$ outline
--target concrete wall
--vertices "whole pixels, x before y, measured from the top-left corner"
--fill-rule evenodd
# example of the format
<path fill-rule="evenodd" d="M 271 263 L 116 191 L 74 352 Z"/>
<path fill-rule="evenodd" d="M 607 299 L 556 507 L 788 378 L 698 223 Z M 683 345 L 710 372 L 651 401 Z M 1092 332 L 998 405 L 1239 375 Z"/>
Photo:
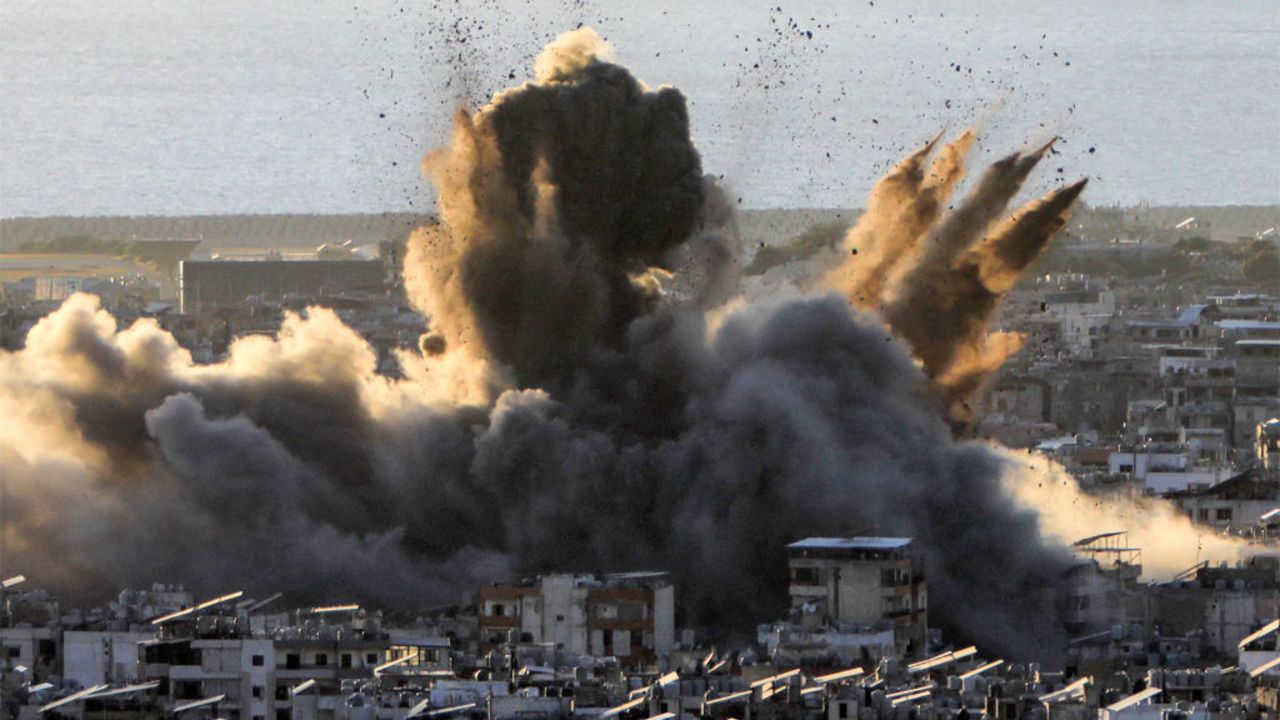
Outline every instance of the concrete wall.
<path fill-rule="evenodd" d="M 535 618 L 528 618 L 523 625 L 538 628 L 534 636 L 535 641 L 554 643 L 572 653 L 585 654 L 588 650 L 586 607 L 586 589 L 576 587 L 575 575 L 559 574 L 543 576 L 540 581 L 541 589 L 540 596 L 536 598 L 532 608 Z"/>
<path fill-rule="evenodd" d="M 134 632 L 81 631 L 65 631 L 63 635 L 63 649 L 64 677 L 84 687 L 105 683 L 135 683 L 138 677 L 139 651 L 138 643 L 153 638 L 154 633 Z"/>
<path fill-rule="evenodd" d="M 1204 497 L 1181 498 L 1178 502 L 1180 508 L 1187 513 L 1194 522 L 1217 527 L 1254 525 L 1258 523 L 1263 514 L 1280 506 L 1280 501 L 1270 500 L 1233 500 Z M 1230 510 L 1230 518 L 1222 518 L 1218 516 L 1220 510 Z M 1201 510 L 1207 513 L 1202 520 Z"/>
<path fill-rule="evenodd" d="M 291 294 L 313 295 L 338 293 L 362 288 L 379 287 L 384 280 L 384 266 L 380 261 L 187 261 L 182 263 L 180 271 L 180 303 L 182 312 L 189 313 L 242 304 L 247 297 L 261 295 L 274 301 Z"/>
<path fill-rule="evenodd" d="M 274 688 L 273 683 L 275 651 L 273 641 L 266 639 L 247 639 L 242 641 L 238 659 L 242 673 L 241 694 L 242 699 L 240 717 L 245 720 L 252 720 L 256 715 L 270 720 L 274 720 Z M 261 656 L 262 665 L 253 665 L 254 656 Z M 260 698 L 253 697 L 254 687 L 260 688 Z"/>
<path fill-rule="evenodd" d="M 669 655 L 674 648 L 675 639 L 674 606 L 674 587 L 667 586 L 656 590 L 654 600 L 654 651 L 660 658 Z"/>

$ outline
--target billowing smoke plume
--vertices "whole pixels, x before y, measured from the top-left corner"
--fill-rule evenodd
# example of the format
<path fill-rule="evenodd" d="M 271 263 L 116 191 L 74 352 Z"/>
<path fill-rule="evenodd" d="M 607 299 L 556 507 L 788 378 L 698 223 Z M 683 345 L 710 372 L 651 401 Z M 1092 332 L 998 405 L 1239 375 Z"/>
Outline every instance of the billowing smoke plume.
<path fill-rule="evenodd" d="M 0 354 L 0 451 L 5 566 L 74 594 L 158 580 L 186 581 L 208 593 L 234 586 L 259 594 L 284 589 L 298 599 L 360 600 L 418 607 L 451 601 L 480 582 L 538 570 L 671 569 L 686 623 L 739 629 L 786 612 L 784 544 L 807 535 L 866 533 L 913 535 L 925 552 L 932 621 L 1013 658 L 1051 654 L 1061 637 L 1053 618 L 1054 586 L 1071 557 L 1005 483 L 1020 484 L 1020 460 L 982 445 L 954 441 L 931 383 L 964 376 L 991 306 L 1048 236 L 1076 191 L 1054 195 L 989 231 L 1003 205 L 979 196 L 947 262 L 928 261 L 941 207 L 959 178 L 968 138 L 948 145 L 926 173 L 922 156 L 900 171 L 902 187 L 876 196 L 875 224 L 860 228 L 884 259 L 858 283 L 892 278 L 859 304 L 884 310 L 908 344 L 896 343 L 876 316 L 855 311 L 839 294 L 766 302 L 742 298 L 726 305 L 738 239 L 722 191 L 702 175 L 682 96 L 674 89 L 649 90 L 606 57 L 598 36 L 586 29 L 559 39 L 538 62 L 538 79 L 457 120 L 452 145 L 424 161 L 439 190 L 443 224 L 415 234 L 406 269 L 411 295 L 431 318 L 420 352 L 401 355 L 404 381 L 378 376 L 371 348 L 327 310 L 288 316 L 277 338 L 239 338 L 219 364 L 199 365 L 151 320 L 121 331 L 92 297 L 75 296 L 33 329 L 21 351 Z M 960 324 L 949 349 L 931 347 L 926 327 L 909 324 L 899 310 L 930 277 L 947 284 L 936 325 Z M 926 378 L 907 351 L 925 359 Z"/>
<path fill-rule="evenodd" d="M 673 87 L 649 91 L 622 67 L 599 60 L 605 44 L 592 30 L 581 30 L 558 38 L 537 61 L 538 81 L 502 94 L 478 113 L 458 112 L 451 147 L 428 154 L 423 167 L 436 186 L 443 225 L 422 231 L 412 239 L 410 268 L 427 276 L 411 278 L 410 289 L 446 345 L 463 345 L 473 356 L 497 362 L 517 383 L 543 385 L 570 378 L 581 363 L 621 349 L 632 320 L 655 309 L 664 276 L 674 270 L 681 254 L 696 253 L 706 272 L 725 273 L 733 250 L 722 235 L 701 233 L 714 208 L 705 201 L 719 192 L 702 174 L 699 155 L 690 142 L 685 98 Z"/>
<path fill-rule="evenodd" d="M 1032 454 L 996 449 L 1011 462 L 1011 470 L 1005 474 L 1006 487 L 1022 504 L 1037 511 L 1042 534 L 1066 544 L 1089 536 L 1121 530 L 1128 532 L 1128 546 L 1140 548 L 1144 576 L 1157 581 L 1171 579 L 1194 564 L 1207 560 L 1215 562 L 1240 561 L 1257 552 L 1257 548 L 1235 538 L 1197 529 L 1188 517 L 1170 503 L 1159 498 L 1094 495 L 1083 492 L 1075 479 L 1060 466 Z"/>
<path fill-rule="evenodd" d="M 926 373 L 942 391 L 955 420 L 965 419 L 963 401 L 1021 345 L 1022 337 L 1009 333 L 988 333 L 987 326 L 1003 297 L 1066 221 L 1070 208 L 1085 186 L 1084 179 L 1036 200 L 1001 221 L 1006 208 L 1052 143 L 1026 154 L 1015 153 L 991 165 L 957 207 L 944 215 L 942 210 L 965 171 L 963 160 L 977 133 L 972 128 L 944 147 L 926 171 L 926 164 L 941 136 L 905 157 L 873 190 L 867 210 L 847 235 L 845 259 L 828 274 L 827 283 L 843 292 L 859 307 L 877 308 L 894 332 L 908 342 Z"/>

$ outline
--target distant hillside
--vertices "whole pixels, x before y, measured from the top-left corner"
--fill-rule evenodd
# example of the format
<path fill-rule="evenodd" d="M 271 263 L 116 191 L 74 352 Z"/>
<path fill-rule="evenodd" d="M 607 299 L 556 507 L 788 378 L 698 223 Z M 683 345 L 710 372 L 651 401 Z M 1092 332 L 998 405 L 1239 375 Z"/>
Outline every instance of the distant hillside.
<path fill-rule="evenodd" d="M 848 227 L 861 214 L 862 210 L 811 208 L 792 209 L 768 209 L 744 210 L 739 213 L 738 226 L 743 243 L 749 254 L 753 254 L 762 246 L 784 243 L 804 234 L 816 226 L 842 225 Z"/>
<path fill-rule="evenodd" d="M 1171 228 L 1189 218 L 1195 218 L 1195 228 L 1187 231 L 1215 240 L 1230 241 L 1238 238 L 1251 237 L 1270 228 L 1280 228 L 1280 205 L 1265 206 L 1186 206 L 1118 208 L 1102 206 L 1090 208 L 1084 212 L 1100 218 L 1120 214 L 1126 223 L 1162 228 Z"/>
<path fill-rule="evenodd" d="M 203 247 L 310 247 L 352 239 L 357 244 L 404 239 L 413 228 L 435 220 L 430 215 L 403 213 L 382 214 L 322 215 L 244 215 L 165 217 L 64 217 L 0 219 L 0 250 L 13 251 L 24 245 L 53 242 L 60 238 L 80 237 L 112 242 L 138 239 L 203 238 Z"/>
<path fill-rule="evenodd" d="M 0 251 L 14 251 L 25 245 L 52 243 L 64 238 L 91 239 L 108 242 L 169 238 L 203 238 L 202 250 L 212 247 L 227 248 L 311 247 L 351 239 L 360 244 L 405 238 L 413 228 L 436 221 L 433 216 L 423 214 L 391 213 L 386 214 L 318 215 L 249 215 L 162 217 L 63 217 L 0 219 Z M 847 223 L 860 212 L 838 209 L 770 209 L 742 211 L 739 216 L 739 228 L 746 246 L 752 247 L 783 242 L 803 233 L 814 225 L 837 222 Z"/>
<path fill-rule="evenodd" d="M 172 217 L 65 217 L 0 219 L 0 251 L 13 251 L 25 244 L 54 242 L 61 238 L 87 238 L 109 242 L 152 239 L 203 238 L 201 249 L 206 252 L 211 248 L 309 248 L 350 239 L 359 245 L 406 238 L 413 228 L 435 221 L 432 215 L 410 213 L 323 215 L 240 215 Z M 1121 224 L 1139 224 L 1168 228 L 1188 217 L 1196 217 L 1214 239 L 1234 239 L 1280 225 L 1280 206 L 1235 206 L 1187 207 L 1113 208 L 1101 207 L 1078 210 L 1074 222 L 1107 222 L 1110 218 Z M 763 246 L 787 243 L 820 226 L 850 225 L 862 211 L 846 209 L 801 208 L 744 210 L 739 213 L 738 223 L 747 259 Z"/>

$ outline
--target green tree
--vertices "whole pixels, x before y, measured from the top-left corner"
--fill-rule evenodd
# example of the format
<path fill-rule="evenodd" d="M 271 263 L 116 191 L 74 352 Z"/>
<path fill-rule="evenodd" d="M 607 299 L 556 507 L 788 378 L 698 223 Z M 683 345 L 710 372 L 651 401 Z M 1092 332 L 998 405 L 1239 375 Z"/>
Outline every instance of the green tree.
<path fill-rule="evenodd" d="M 1280 255 L 1274 250 L 1264 250 L 1256 254 L 1245 262 L 1242 267 L 1242 271 L 1245 278 L 1253 282 L 1263 284 L 1280 282 Z"/>
<path fill-rule="evenodd" d="M 1208 251 L 1212 248 L 1212 243 L 1208 238 L 1196 236 L 1178 240 L 1173 246 L 1174 252 L 1191 253 L 1203 253 Z"/>

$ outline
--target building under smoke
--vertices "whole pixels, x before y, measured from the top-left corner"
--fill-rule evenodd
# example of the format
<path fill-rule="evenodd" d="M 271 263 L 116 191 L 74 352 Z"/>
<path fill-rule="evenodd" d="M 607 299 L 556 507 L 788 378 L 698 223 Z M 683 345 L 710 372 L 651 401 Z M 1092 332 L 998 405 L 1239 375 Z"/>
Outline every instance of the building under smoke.
<path fill-rule="evenodd" d="M 198 261 L 184 260 L 179 266 L 180 311 L 184 313 L 198 313 L 213 309 L 239 305 L 251 299 L 277 302 L 291 295 L 313 297 L 357 291 L 381 292 L 387 275 L 382 261 L 343 260 L 339 261 L 297 261 L 275 260 L 247 261 Z"/>

